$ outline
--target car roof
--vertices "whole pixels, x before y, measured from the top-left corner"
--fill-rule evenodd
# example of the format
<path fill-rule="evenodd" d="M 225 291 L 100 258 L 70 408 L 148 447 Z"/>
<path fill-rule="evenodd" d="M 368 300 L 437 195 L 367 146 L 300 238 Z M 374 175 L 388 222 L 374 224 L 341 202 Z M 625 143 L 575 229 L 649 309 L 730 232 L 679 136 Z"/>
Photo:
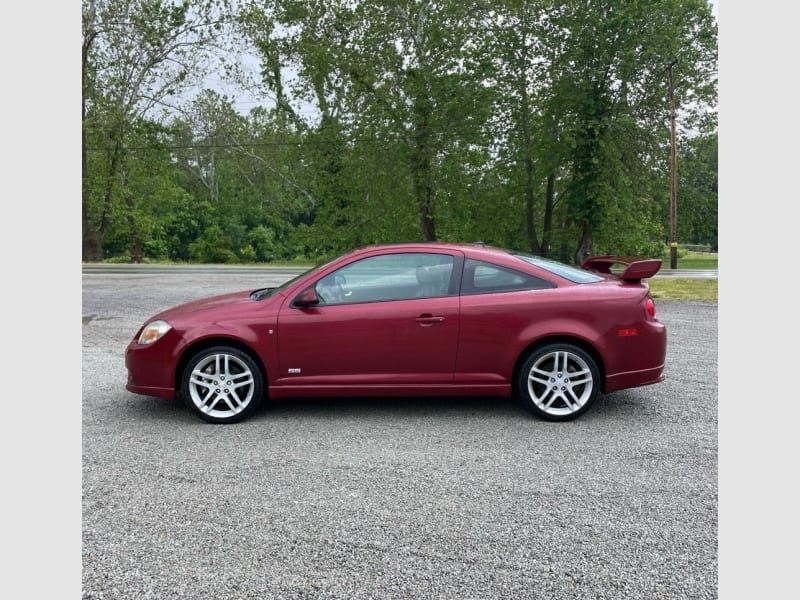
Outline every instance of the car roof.
<path fill-rule="evenodd" d="M 509 251 L 501 248 L 485 244 L 481 242 L 455 242 L 436 241 L 432 242 L 413 242 L 391 243 L 375 244 L 363 247 L 355 252 L 378 250 L 429 250 L 433 249 L 459 251 L 471 256 L 509 256 Z"/>

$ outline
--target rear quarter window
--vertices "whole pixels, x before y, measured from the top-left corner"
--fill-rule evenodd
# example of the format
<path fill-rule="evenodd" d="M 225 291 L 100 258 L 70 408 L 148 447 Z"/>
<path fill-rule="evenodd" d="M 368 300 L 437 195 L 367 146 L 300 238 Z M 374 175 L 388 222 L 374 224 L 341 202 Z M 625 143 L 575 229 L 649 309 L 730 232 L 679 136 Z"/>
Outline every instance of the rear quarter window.
<path fill-rule="evenodd" d="M 603 281 L 604 277 L 586 269 L 580 268 L 562 263 L 557 261 L 536 256 L 521 254 L 513 254 L 518 258 L 555 274 L 575 283 L 593 283 Z"/>
<path fill-rule="evenodd" d="M 461 294 L 474 294 L 546 289 L 557 287 L 553 283 L 521 271 L 487 262 L 468 258 L 465 262 Z"/>

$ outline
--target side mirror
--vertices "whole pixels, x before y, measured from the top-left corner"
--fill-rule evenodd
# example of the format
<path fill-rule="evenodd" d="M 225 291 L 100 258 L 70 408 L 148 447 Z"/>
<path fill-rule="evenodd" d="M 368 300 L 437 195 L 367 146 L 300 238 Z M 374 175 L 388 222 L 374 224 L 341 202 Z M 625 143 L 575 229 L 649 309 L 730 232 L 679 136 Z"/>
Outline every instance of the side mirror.
<path fill-rule="evenodd" d="M 310 307 L 318 305 L 320 301 L 314 286 L 304 289 L 293 301 L 293 305 L 299 307 Z"/>

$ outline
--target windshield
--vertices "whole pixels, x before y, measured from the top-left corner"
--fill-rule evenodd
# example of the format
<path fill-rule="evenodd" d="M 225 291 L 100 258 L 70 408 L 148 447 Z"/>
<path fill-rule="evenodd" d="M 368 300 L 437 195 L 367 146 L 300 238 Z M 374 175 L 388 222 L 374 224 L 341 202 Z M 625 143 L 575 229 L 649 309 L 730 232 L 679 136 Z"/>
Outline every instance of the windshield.
<path fill-rule="evenodd" d="M 250 296 L 252 300 L 260 300 L 272 296 L 275 292 L 280 291 L 289 286 L 299 279 L 312 271 L 320 267 L 318 266 L 307 269 L 278 286 L 274 287 L 263 288 L 253 291 Z"/>
<path fill-rule="evenodd" d="M 548 271 L 575 283 L 591 283 L 605 280 L 603 277 L 593 272 L 550 259 L 521 253 L 513 253 L 514 256 Z"/>
<path fill-rule="evenodd" d="M 281 285 L 271 289 L 272 292 L 279 291 L 284 289 L 292 284 L 312 271 L 320 267 L 316 266 L 305 270 L 297 275 L 286 281 Z"/>

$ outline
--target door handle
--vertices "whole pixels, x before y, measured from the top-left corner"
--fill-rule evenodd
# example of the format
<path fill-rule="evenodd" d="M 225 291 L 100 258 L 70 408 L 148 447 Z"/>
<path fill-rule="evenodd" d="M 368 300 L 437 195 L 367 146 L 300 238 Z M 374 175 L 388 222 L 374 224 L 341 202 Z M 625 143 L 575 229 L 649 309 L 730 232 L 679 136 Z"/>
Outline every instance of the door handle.
<path fill-rule="evenodd" d="M 441 316 L 433 316 L 429 314 L 423 314 L 416 318 L 416 322 L 423 326 L 428 326 L 445 321 L 445 317 Z"/>

